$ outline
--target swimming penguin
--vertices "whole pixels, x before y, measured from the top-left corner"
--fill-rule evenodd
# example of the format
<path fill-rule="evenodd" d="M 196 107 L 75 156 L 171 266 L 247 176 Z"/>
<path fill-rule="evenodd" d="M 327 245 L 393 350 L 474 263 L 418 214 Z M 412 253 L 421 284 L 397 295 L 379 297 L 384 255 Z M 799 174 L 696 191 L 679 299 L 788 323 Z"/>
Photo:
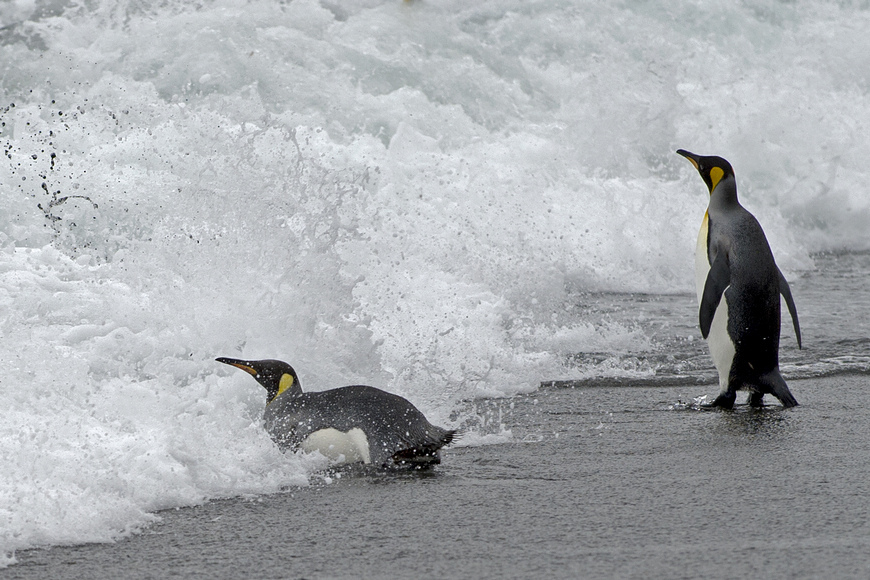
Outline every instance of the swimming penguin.
<path fill-rule="evenodd" d="M 729 162 L 718 156 L 701 156 L 681 149 L 676 152 L 687 158 L 699 172 L 710 192 L 710 201 L 698 236 L 695 265 L 700 327 L 719 374 L 721 392 L 711 405 L 731 409 L 738 390 L 750 390 L 749 405 L 759 407 L 765 394 L 773 394 L 786 408 L 798 405 L 780 374 L 778 358 L 780 331 L 780 294 L 784 298 L 792 319 L 799 349 L 802 343 L 797 312 L 788 283 L 777 266 L 764 233 L 758 221 L 738 202 L 735 175 Z"/>
<path fill-rule="evenodd" d="M 440 449 L 454 440 L 456 432 L 432 425 L 418 409 L 404 398 L 369 386 L 348 386 L 320 392 L 303 392 L 297 374 L 289 364 L 276 360 L 247 361 L 221 357 L 216 360 L 248 372 L 267 390 L 264 418 L 267 431 L 281 449 L 312 451 L 317 450 L 331 459 L 350 463 L 361 462 L 385 467 L 404 466 L 427 466 L 440 463 Z"/>

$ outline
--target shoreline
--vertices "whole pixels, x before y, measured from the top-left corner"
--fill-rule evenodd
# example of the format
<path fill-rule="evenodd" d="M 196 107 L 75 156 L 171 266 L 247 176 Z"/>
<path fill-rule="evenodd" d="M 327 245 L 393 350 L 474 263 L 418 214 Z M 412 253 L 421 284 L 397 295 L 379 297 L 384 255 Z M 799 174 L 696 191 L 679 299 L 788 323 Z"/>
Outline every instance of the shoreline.
<path fill-rule="evenodd" d="M 172 574 L 216 580 L 236 577 L 393 577 L 400 572 L 420 577 L 472 576 L 494 578 L 534 574 L 640 577 L 644 574 L 730 576 L 738 570 L 765 569 L 774 550 L 787 547 L 783 537 L 755 552 L 751 547 L 781 521 L 786 538 L 802 530 L 816 532 L 795 539 L 812 561 L 799 557 L 770 575 L 806 577 L 813 571 L 836 572 L 870 544 L 870 527 L 825 530 L 818 522 L 830 521 L 832 506 L 869 473 L 856 463 L 831 486 L 830 471 L 842 471 L 841 449 L 863 449 L 869 445 L 860 415 L 870 418 L 858 399 L 868 379 L 865 374 L 790 381 L 801 406 L 787 410 L 772 404 L 760 411 L 702 412 L 676 406 L 676 402 L 712 392 L 694 392 L 705 385 L 632 387 L 632 397 L 621 396 L 618 388 L 545 389 L 503 401 L 513 439 L 501 444 L 446 449 L 442 464 L 429 472 L 382 473 L 356 468 L 333 470 L 306 487 L 293 487 L 274 495 L 210 500 L 202 505 L 159 512 L 160 522 L 115 543 L 29 549 L 16 553 L 18 562 L 1 571 L 2 578 L 158 577 Z M 784 469 L 792 471 L 787 485 L 801 487 L 784 493 L 762 488 L 757 499 L 737 492 L 744 479 L 772 478 L 770 485 L 784 485 L 777 476 Z M 870 499 L 852 500 L 848 522 L 870 516 Z M 870 551 L 864 550 L 858 568 L 870 571 Z M 799 507 L 783 499 L 811 494 Z M 726 503 L 710 510 L 710 498 Z M 717 497 L 716 489 L 728 490 L 726 497 Z"/>

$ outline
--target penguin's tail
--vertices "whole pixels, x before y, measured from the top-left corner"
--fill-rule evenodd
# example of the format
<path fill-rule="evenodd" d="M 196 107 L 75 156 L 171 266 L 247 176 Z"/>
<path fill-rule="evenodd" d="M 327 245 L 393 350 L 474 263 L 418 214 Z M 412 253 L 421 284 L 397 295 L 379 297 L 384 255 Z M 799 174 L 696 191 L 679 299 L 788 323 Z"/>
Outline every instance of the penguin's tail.
<path fill-rule="evenodd" d="M 777 368 L 759 377 L 759 380 L 765 388 L 765 390 L 781 401 L 784 408 L 788 408 L 798 406 L 798 403 L 790 391 L 785 381 Z"/>
<path fill-rule="evenodd" d="M 434 427 L 438 430 L 438 437 L 439 443 L 443 446 L 448 445 L 462 436 L 462 432 L 458 430 L 449 430 L 438 427 Z"/>
<path fill-rule="evenodd" d="M 420 468 L 440 464 L 440 449 L 455 440 L 461 433 L 456 430 L 448 430 L 434 425 L 428 424 L 425 430 L 425 434 L 421 437 L 421 441 L 412 447 L 403 449 L 393 454 L 392 458 L 395 464 L 401 466 L 412 466 Z"/>
<path fill-rule="evenodd" d="M 461 433 L 457 430 L 452 430 L 443 428 L 432 424 L 427 421 L 425 426 L 420 434 L 416 438 L 416 446 L 423 448 L 439 449 L 453 442 Z"/>
<path fill-rule="evenodd" d="M 449 430 L 430 424 L 428 427 L 425 442 L 417 447 L 426 452 L 432 452 L 437 451 L 441 448 L 448 445 L 456 439 L 460 433 L 456 430 Z"/>

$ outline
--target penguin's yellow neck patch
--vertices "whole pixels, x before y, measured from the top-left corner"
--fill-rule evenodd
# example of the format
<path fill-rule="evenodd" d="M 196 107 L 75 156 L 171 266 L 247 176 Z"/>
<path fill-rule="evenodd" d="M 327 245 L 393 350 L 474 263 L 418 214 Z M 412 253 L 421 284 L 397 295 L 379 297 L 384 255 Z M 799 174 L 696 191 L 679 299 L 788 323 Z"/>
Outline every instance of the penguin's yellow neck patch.
<path fill-rule="evenodd" d="M 290 388 L 291 388 L 294 382 L 294 379 L 292 375 L 286 373 L 282 375 L 282 376 L 279 382 L 279 386 L 276 398 Z"/>
<path fill-rule="evenodd" d="M 719 167 L 715 167 L 710 170 L 710 177 L 712 186 L 711 187 L 711 192 L 718 184 L 724 176 L 724 170 Z"/>
<path fill-rule="evenodd" d="M 269 400 L 267 404 L 269 404 L 275 400 L 279 396 L 286 391 L 292 387 L 294 383 L 294 377 L 286 372 L 282 376 L 279 382 L 278 390 L 276 394 L 273 398 Z"/>

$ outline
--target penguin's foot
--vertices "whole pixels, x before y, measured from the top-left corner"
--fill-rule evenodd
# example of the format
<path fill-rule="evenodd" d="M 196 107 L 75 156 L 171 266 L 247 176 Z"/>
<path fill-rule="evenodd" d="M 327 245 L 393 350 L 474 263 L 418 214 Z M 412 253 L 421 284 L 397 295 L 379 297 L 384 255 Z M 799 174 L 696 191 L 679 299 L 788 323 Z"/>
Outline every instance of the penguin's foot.
<path fill-rule="evenodd" d="M 754 391 L 750 393 L 748 401 L 750 407 L 756 408 L 760 408 L 764 406 L 763 399 L 765 393 L 755 392 Z"/>
<path fill-rule="evenodd" d="M 728 391 L 720 393 L 720 395 L 709 405 L 712 407 L 718 407 L 729 410 L 732 409 L 736 398 L 736 392 Z"/>
<path fill-rule="evenodd" d="M 439 449 L 419 448 L 411 448 L 396 452 L 392 457 L 395 466 L 400 467 L 409 467 L 419 469 L 428 467 L 440 464 L 441 460 Z"/>

